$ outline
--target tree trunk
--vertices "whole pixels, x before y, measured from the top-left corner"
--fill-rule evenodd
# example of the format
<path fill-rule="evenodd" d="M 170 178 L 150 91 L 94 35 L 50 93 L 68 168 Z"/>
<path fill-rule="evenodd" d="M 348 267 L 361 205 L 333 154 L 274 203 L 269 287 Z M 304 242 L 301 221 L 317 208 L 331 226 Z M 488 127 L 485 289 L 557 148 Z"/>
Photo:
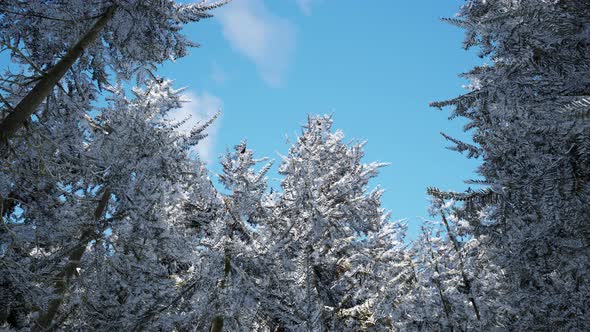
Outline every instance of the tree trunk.
<path fill-rule="evenodd" d="M 83 53 L 86 48 L 96 40 L 99 34 L 114 14 L 116 6 L 114 5 L 107 9 L 105 13 L 100 17 L 86 34 L 68 51 L 64 57 L 57 62 L 40 80 L 33 88 L 18 104 L 0 124 L 0 144 L 6 144 L 9 139 L 13 137 L 17 130 L 21 128 L 29 117 L 33 114 L 44 98 L 48 96 L 59 81 Z"/>
<path fill-rule="evenodd" d="M 449 330 L 452 332 L 455 330 L 451 321 L 451 306 L 447 299 L 445 298 L 440 280 L 441 279 L 436 279 L 434 283 L 438 291 L 441 302 L 445 316 L 449 325 Z M 434 269 L 437 275 L 440 276 L 440 271 L 433 252 L 431 243 L 430 238 L 427 233 L 424 233 L 426 242 L 427 242 L 431 260 L 430 264 L 431 263 L 434 267 Z"/>
<path fill-rule="evenodd" d="M 464 260 L 461 252 L 459 246 L 458 242 L 455 236 L 452 232 L 449 225 L 445 214 L 441 211 L 440 213 L 448 235 L 459 258 L 459 262 L 460 266 L 462 279 L 467 292 L 469 295 L 469 300 L 471 303 L 477 320 L 481 320 L 480 315 L 479 309 L 472 293 L 471 284 L 465 272 Z"/>
<path fill-rule="evenodd" d="M 224 321 L 222 316 L 216 316 L 213 320 L 211 326 L 210 332 L 221 332 L 223 331 L 223 327 Z"/>
<path fill-rule="evenodd" d="M 224 278 L 221 280 L 219 288 L 223 289 L 225 288 L 228 276 L 231 270 L 231 258 L 229 250 L 226 248 L 224 260 Z M 219 314 L 220 315 L 215 316 L 211 323 L 210 332 L 222 332 L 223 330 L 224 320 L 223 315 Z"/>
<path fill-rule="evenodd" d="M 80 264 L 81 259 L 90 240 L 95 230 L 87 230 L 83 232 L 80 240 L 68 257 L 68 261 L 64 268 L 57 277 L 53 287 L 55 290 L 54 292 L 55 298 L 49 301 L 46 311 L 41 313 L 32 330 L 33 332 L 44 331 L 50 327 L 62 303 L 70 281 Z M 105 187 L 98 206 L 95 211 L 94 217 L 97 222 L 104 215 L 110 196 L 110 189 Z"/>

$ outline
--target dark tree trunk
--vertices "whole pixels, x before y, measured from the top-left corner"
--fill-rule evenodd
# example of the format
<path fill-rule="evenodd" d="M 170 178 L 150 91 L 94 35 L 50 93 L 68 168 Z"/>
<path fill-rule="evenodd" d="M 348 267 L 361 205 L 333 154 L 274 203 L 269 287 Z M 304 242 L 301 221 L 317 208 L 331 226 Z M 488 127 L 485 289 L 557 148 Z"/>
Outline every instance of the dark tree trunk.
<path fill-rule="evenodd" d="M 222 316 L 216 316 L 213 320 L 211 326 L 210 332 L 222 332 L 223 330 L 224 321 Z"/>
<path fill-rule="evenodd" d="M 55 298 L 50 301 L 45 312 L 41 312 L 32 331 L 34 332 L 45 331 L 50 327 L 62 303 L 70 281 L 74 275 L 79 265 L 86 248 L 94 233 L 94 230 L 87 230 L 83 232 L 80 240 L 68 257 L 68 261 L 63 270 L 59 273 L 53 286 Z M 104 188 L 99 204 L 95 210 L 94 215 L 95 220 L 100 220 L 104 214 L 110 197 L 110 192 L 109 188 Z"/>
<path fill-rule="evenodd" d="M 62 78 L 65 74 L 80 57 L 86 48 L 96 40 L 99 34 L 114 14 L 116 7 L 113 5 L 99 18 L 91 28 L 66 54 L 62 59 L 45 74 L 33 88 L 18 104 L 6 118 L 0 124 L 0 144 L 4 144 L 23 126 L 25 122 L 34 112 L 41 103 L 51 92 L 56 85 Z"/>
<path fill-rule="evenodd" d="M 479 309 L 472 292 L 471 284 L 465 272 L 465 268 L 462 254 L 460 250 L 458 242 L 455 236 L 451 230 L 445 215 L 441 210 L 441 215 L 448 235 L 459 258 L 462 279 L 466 290 L 467 294 L 469 294 L 469 300 L 471 303 L 477 320 L 481 320 L 480 315 Z"/>
<path fill-rule="evenodd" d="M 220 284 L 219 288 L 224 289 L 226 285 L 227 279 L 231 270 L 231 257 L 229 251 L 230 250 L 226 250 L 224 261 L 224 277 Z M 212 319 L 211 325 L 210 332 L 222 332 L 223 330 L 224 320 L 223 315 L 219 314 Z"/>

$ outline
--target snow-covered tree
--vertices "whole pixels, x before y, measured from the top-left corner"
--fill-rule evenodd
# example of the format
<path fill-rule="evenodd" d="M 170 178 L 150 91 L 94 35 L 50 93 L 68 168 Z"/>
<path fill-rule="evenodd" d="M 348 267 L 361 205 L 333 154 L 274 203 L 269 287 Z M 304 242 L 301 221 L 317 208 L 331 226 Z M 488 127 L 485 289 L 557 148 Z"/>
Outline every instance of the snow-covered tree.
<path fill-rule="evenodd" d="M 424 221 L 420 237 L 416 239 L 407 254 L 411 257 L 414 285 L 401 297 L 399 309 L 398 327 L 403 330 L 419 330 L 423 331 L 438 330 L 492 330 L 506 324 L 507 308 L 502 306 L 498 298 L 507 296 L 503 271 L 489 259 L 481 242 L 486 238 L 475 238 L 472 234 L 470 224 L 459 216 L 462 211 L 460 204 L 455 204 L 452 200 L 447 202 L 434 197 L 430 213 L 437 219 Z"/>
<path fill-rule="evenodd" d="M 164 117 L 168 111 L 180 107 L 180 92 L 172 90 L 169 81 L 161 82 L 154 82 L 145 90 L 134 90 L 134 99 L 128 100 L 120 95 L 123 91 L 117 91 L 113 106 L 103 111 L 98 121 L 101 126 L 109 128 L 107 134 L 103 133 L 90 147 L 105 168 L 102 186 L 109 189 L 112 195 L 111 212 L 112 216 L 121 216 L 119 220 L 111 224 L 102 241 L 93 243 L 88 253 L 97 253 L 89 258 L 90 269 L 96 267 L 97 279 L 102 281 L 99 286 L 90 276 L 82 277 L 79 283 L 89 282 L 79 294 L 84 311 L 92 317 L 76 322 L 76 326 L 85 326 L 85 322 L 92 322 L 91 329 L 107 329 L 124 326 L 137 329 L 171 329 L 183 323 L 184 313 L 173 300 L 181 294 L 186 297 L 186 284 L 199 277 L 194 267 L 198 258 L 197 237 L 198 231 L 186 217 L 185 206 L 189 201 L 199 205 L 214 204 L 217 199 L 217 195 L 208 178 L 204 167 L 188 158 L 189 150 L 202 136 L 202 128 L 198 127 L 187 136 L 177 134 L 174 130 L 175 125 Z M 199 201 L 194 201 L 193 191 L 199 191 Z"/>
<path fill-rule="evenodd" d="M 449 274 L 452 270 L 448 265 L 447 248 L 442 240 L 441 230 L 425 223 L 422 227 L 422 234 L 412 249 L 413 268 L 415 283 L 408 293 L 404 295 L 400 308 L 402 312 L 400 325 L 405 329 L 412 330 L 428 331 L 461 330 L 459 325 L 464 317 L 457 317 L 460 312 L 451 298 L 455 294 L 449 294 L 456 289 L 454 284 L 448 285 Z"/>
<path fill-rule="evenodd" d="M 447 193 L 446 197 L 464 202 L 463 219 L 469 222 L 482 251 L 506 274 L 506 296 L 497 298 L 508 310 L 507 326 L 514 330 L 589 330 L 590 260 L 590 162 L 590 125 L 588 121 L 590 81 L 590 5 L 587 1 L 473 0 L 463 6 L 458 16 L 447 21 L 466 29 L 465 48 L 480 47 L 482 56 L 490 62 L 464 74 L 471 81 L 470 92 L 450 101 L 434 103 L 436 107 L 453 106 L 453 115 L 467 118 L 469 122 L 465 129 L 472 131 L 474 145 L 450 138 L 459 152 L 467 152 L 469 157 L 480 157 L 483 163 L 478 170 L 487 188 L 479 192 Z"/>
<path fill-rule="evenodd" d="M 208 258 L 206 263 L 211 273 L 210 278 L 212 282 L 209 286 L 205 313 L 199 319 L 204 323 L 210 323 L 210 330 L 216 332 L 226 330 L 252 330 L 257 320 L 257 313 L 259 305 L 267 305 L 261 287 L 270 276 L 263 249 L 266 244 L 260 241 L 264 232 L 264 225 L 272 214 L 271 205 L 266 192 L 267 186 L 266 174 L 273 163 L 266 163 L 258 172 L 253 168 L 266 159 L 255 160 L 245 141 L 235 147 L 233 152 L 227 152 L 221 161 L 223 172 L 219 176 L 219 182 L 230 192 L 222 197 L 222 213 L 209 227 L 209 236 L 201 242 L 208 248 L 202 253 Z"/>
<path fill-rule="evenodd" d="M 217 197 L 204 169 L 197 161 L 189 160 L 189 149 L 202 138 L 203 127 L 195 128 L 190 135 L 176 134 L 175 125 L 165 118 L 165 113 L 180 106 L 180 92 L 171 89 L 169 81 L 154 81 L 144 90 L 135 90 L 134 99 L 128 100 L 121 89 L 114 89 L 112 100 L 95 121 L 97 127 L 71 150 L 65 145 L 50 150 L 52 159 L 46 161 L 43 154 L 36 154 L 5 165 L 2 185 L 19 188 L 29 195 L 23 199 L 14 199 L 20 209 L 4 210 L 2 238 L 3 284 L 15 294 L 13 298 L 2 299 L 6 317 L 2 321 L 13 327 L 29 327 L 36 331 L 60 326 L 104 330 L 123 327 L 143 329 L 147 327 L 169 329 L 182 320 L 182 313 L 173 299 L 186 292 L 184 285 L 197 277 L 193 266 L 198 257 L 196 231 L 185 210 L 189 199 L 193 200 L 197 191 L 200 198 L 196 205 L 213 205 Z M 31 175 L 37 186 L 26 186 L 20 183 Z M 26 161 L 33 162 L 36 167 L 22 168 L 15 167 Z M 50 186 L 44 193 L 37 187 Z"/>
<path fill-rule="evenodd" d="M 557 0 L 468 0 L 456 18 L 446 20 L 466 30 L 465 48 L 478 47 L 488 63 L 464 74 L 471 82 L 468 94 L 432 106 L 454 106 L 453 116 L 467 117 L 474 142 L 463 142 L 446 135 L 453 149 L 481 159 L 480 180 L 469 180 L 484 189 L 456 193 L 430 188 L 432 220 L 424 223 L 420 237 L 409 244 L 405 239 L 405 223 L 391 221 L 381 205 L 382 189 L 366 190 L 383 163 L 364 163 L 363 143 L 345 143 L 341 131 L 332 131 L 331 116 L 311 116 L 280 165 L 281 191 L 268 191 L 267 175 L 272 163 L 261 164 L 244 141 L 222 157 L 219 183 L 226 189 L 216 190 L 203 163 L 191 155 L 213 119 L 184 134 L 167 114 L 182 105 L 181 92 L 155 74 L 157 64 L 184 56 L 193 44 L 180 32 L 185 24 L 209 17 L 209 12 L 228 1 L 202 1 L 192 4 L 170 0 L 113 0 L 33 1 L 7 0 L 0 2 L 0 52 L 8 52 L 12 62 L 0 78 L 0 330 L 266 331 L 355 331 L 590 330 L 590 130 L 590 2 Z"/>
<path fill-rule="evenodd" d="M 371 245 L 372 233 L 382 228 L 387 219 L 380 205 L 381 189 L 367 193 L 367 182 L 376 175 L 381 163 L 364 164 L 361 160 L 363 156 L 362 143 L 349 146 L 343 142 L 343 133 L 331 131 L 332 119 L 328 116 L 310 116 L 302 134 L 290 149 L 280 168 L 280 173 L 284 176 L 281 195 L 277 204 L 271 232 L 278 248 L 276 261 L 283 261 L 281 275 L 293 285 L 286 295 L 300 311 L 301 320 L 298 325 L 289 325 L 285 322 L 284 328 L 291 330 L 356 330 L 368 327 L 373 323 L 372 306 L 370 302 L 374 300 L 374 288 L 363 283 L 372 280 L 371 257 L 364 255 L 363 249 Z"/>
<path fill-rule="evenodd" d="M 12 63 L 0 79 L 0 209 L 3 224 L 0 231 L 1 279 L 2 288 L 0 322 L 3 327 L 27 327 L 38 331 L 62 326 L 106 329 L 123 326 L 144 329 L 146 324 L 167 329 L 172 324 L 178 324 L 178 318 L 159 319 L 177 309 L 178 302 L 167 304 L 166 299 L 180 299 L 178 294 L 194 289 L 194 265 L 198 258 L 194 236 L 216 213 L 217 196 L 201 163 L 188 159 L 188 150 L 203 137 L 204 123 L 186 136 L 175 134 L 176 125 L 164 119 L 170 109 L 180 107 L 180 91 L 171 90 L 170 83 L 157 77 L 154 70 L 158 63 L 186 55 L 188 47 L 197 46 L 181 34 L 182 25 L 211 16 L 208 12 L 225 2 L 182 4 L 171 1 L 8 1 L 0 2 L 0 51 L 9 53 Z M 122 88 L 132 78 L 143 90 L 136 89 L 134 98 L 128 101 Z"/>
<path fill-rule="evenodd" d="M 140 84 L 146 79 L 155 79 L 152 71 L 156 65 L 166 60 L 185 56 L 189 47 L 198 45 L 187 40 L 181 31 L 184 24 L 210 17 L 209 11 L 222 5 L 227 1 L 209 3 L 205 0 L 194 4 L 181 4 L 171 0 L 146 0 L 55 1 L 37 0 L 29 1 L 7 0 L 0 3 L 0 50 L 9 51 L 11 59 L 19 65 L 14 72 L 9 71 L 4 74 L 0 83 L 2 106 L 0 116 L 0 143 L 5 144 L 30 118 L 43 105 L 53 108 L 50 97 L 57 88 L 77 96 L 83 103 L 77 106 L 79 112 L 87 112 L 87 103 L 95 100 L 101 88 L 112 84 L 107 77 L 113 72 L 119 79 L 129 79 L 135 73 Z"/>
<path fill-rule="evenodd" d="M 345 259 L 343 263 L 350 268 L 347 277 L 358 278 L 359 282 L 354 287 L 355 291 L 353 295 L 361 305 L 343 310 L 346 315 L 361 320 L 348 328 L 352 330 L 379 331 L 396 329 L 401 316 L 400 309 L 405 294 L 414 287 L 414 277 L 410 258 L 405 240 L 405 223 L 401 221 L 387 221 L 383 222 L 377 230 L 369 233 L 364 246 L 358 248 L 358 252 L 352 252 L 350 258 Z"/>

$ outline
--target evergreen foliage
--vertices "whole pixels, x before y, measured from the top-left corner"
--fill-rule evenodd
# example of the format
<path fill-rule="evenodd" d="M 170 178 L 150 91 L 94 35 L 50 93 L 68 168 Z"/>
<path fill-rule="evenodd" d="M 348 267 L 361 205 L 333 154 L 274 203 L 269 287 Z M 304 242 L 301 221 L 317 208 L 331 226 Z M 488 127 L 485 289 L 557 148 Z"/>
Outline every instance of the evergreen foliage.
<path fill-rule="evenodd" d="M 470 232 L 481 245 L 480 252 L 486 254 L 505 276 L 504 291 L 507 296 L 486 294 L 507 309 L 503 324 L 514 330 L 548 330 L 579 331 L 588 329 L 590 251 L 590 185 L 588 155 L 590 140 L 590 126 L 586 116 L 588 108 L 590 49 L 590 4 L 585 1 L 470 1 L 463 6 L 457 18 L 448 21 L 466 30 L 465 48 L 480 47 L 482 57 L 489 58 L 492 63 L 475 68 L 464 75 L 472 82 L 470 92 L 452 100 L 432 104 L 437 107 L 453 106 L 453 115 L 467 118 L 470 122 L 467 126 L 477 147 L 454 140 L 458 151 L 469 150 L 469 156 L 481 156 L 482 164 L 478 171 L 487 185 L 485 191 L 465 194 L 442 193 L 433 189 L 432 194 L 439 198 L 452 198 L 465 201 L 460 214 L 470 226 Z"/>
<path fill-rule="evenodd" d="M 405 222 L 392 220 L 381 204 L 382 189 L 369 190 L 369 183 L 385 164 L 364 162 L 364 142 L 345 143 L 343 132 L 332 129 L 332 116 L 310 116 L 279 165 L 280 189 L 269 188 L 267 175 L 274 163 L 255 156 L 245 140 L 219 159 L 223 170 L 216 176 L 221 190 L 212 183 L 208 169 L 193 152 L 216 116 L 185 133 L 166 115 L 182 106 L 182 90 L 174 89 L 171 81 L 156 76 L 156 64 L 184 56 L 188 47 L 197 46 L 182 35 L 182 26 L 211 16 L 210 12 L 228 1 L 185 4 L 170 0 L 28 1 L 7 0 L 0 3 L 0 51 L 8 51 L 15 65 L 0 77 L 0 329 L 10 331 L 362 331 L 590 331 L 590 145 L 590 4 L 584 1 L 468 0 L 456 17 L 444 20 L 465 30 L 464 48 L 477 47 L 488 63 L 463 75 L 471 81 L 467 94 L 431 105 L 452 108 L 452 117 L 464 117 L 473 142 L 464 142 L 443 134 L 453 150 L 481 160 L 480 179 L 467 181 L 482 188 L 452 193 L 429 187 L 431 219 L 424 221 L 420 236 L 407 240 Z"/>

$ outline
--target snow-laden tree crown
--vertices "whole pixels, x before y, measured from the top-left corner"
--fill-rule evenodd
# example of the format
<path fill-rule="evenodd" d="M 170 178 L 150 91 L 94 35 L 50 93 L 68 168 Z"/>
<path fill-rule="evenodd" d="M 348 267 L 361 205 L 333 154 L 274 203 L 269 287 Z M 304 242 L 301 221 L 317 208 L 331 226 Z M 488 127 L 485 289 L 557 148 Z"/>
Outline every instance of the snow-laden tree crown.
<path fill-rule="evenodd" d="M 24 1 L 0 1 L 0 52 L 7 52 L 12 62 L 0 76 L 0 329 L 8 331 L 582 331 L 590 330 L 590 79 L 590 4 L 583 1 L 467 0 L 455 18 L 445 20 L 466 30 L 464 48 L 477 48 L 487 63 L 463 74 L 471 82 L 468 93 L 432 106 L 452 108 L 452 117 L 465 117 L 472 140 L 467 143 L 445 135 L 455 150 L 482 161 L 478 179 L 467 180 L 478 188 L 462 192 L 445 192 L 432 186 L 430 215 L 417 238 L 407 239 L 405 222 L 392 220 L 381 204 L 383 189 L 370 187 L 385 163 L 365 162 L 364 142 L 346 139 L 334 126 L 333 116 L 311 114 L 278 163 L 257 155 L 247 141 L 238 142 L 220 158 L 221 174 L 212 174 L 194 152 L 214 118 L 186 132 L 178 129 L 185 123 L 170 120 L 169 113 L 183 107 L 182 91 L 157 74 L 157 64 L 187 55 L 187 48 L 198 45 L 181 34 L 184 25 L 207 18 L 228 1 L 187 3 L 168 0 Z M 267 174 L 276 163 L 281 180 L 280 188 L 270 188 Z"/>

